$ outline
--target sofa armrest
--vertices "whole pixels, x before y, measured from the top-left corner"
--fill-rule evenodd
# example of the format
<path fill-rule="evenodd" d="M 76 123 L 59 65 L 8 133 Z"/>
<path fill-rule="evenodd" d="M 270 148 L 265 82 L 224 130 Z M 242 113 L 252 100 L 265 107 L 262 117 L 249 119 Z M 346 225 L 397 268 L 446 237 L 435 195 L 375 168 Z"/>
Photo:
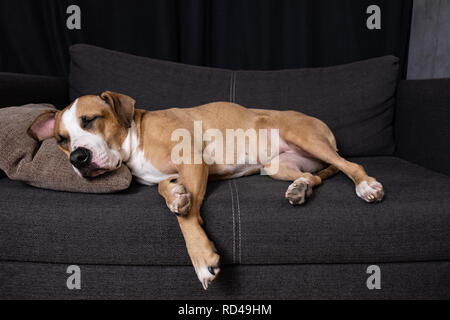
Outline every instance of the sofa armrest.
<path fill-rule="evenodd" d="M 445 79 L 421 80 L 405 80 L 400 82 L 397 95 L 397 104 L 395 124 L 396 144 L 396 155 L 400 157 L 428 168 L 437 171 L 450 175 L 450 78 Z"/>
<path fill-rule="evenodd" d="M 12 106 L 18 106 L 30 103 L 49 103 L 54 105 L 59 108 L 64 107 L 68 104 L 68 88 L 67 81 L 62 78 L 33 75 L 8 73 L 0 72 L 0 108 Z M 0 179 L 7 177 L 4 172 L 0 169 Z"/>
<path fill-rule="evenodd" d="M 62 78 L 43 76 L 23 74 L 6 73 L 0 72 L 0 108 L 12 106 L 18 106 L 30 103 L 49 103 L 54 105 L 57 107 L 65 107 L 68 103 L 68 86 L 66 80 Z"/>

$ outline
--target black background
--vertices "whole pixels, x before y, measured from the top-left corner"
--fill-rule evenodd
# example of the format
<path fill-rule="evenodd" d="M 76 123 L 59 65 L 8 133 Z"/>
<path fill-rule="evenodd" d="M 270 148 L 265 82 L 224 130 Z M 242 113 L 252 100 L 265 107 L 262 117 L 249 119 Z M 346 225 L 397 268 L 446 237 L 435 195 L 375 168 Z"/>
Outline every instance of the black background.
<path fill-rule="evenodd" d="M 304 67 L 316 67 L 340 64 L 393 53 L 401 59 L 402 75 L 405 69 L 413 0 L 209 0 L 0 0 L 0 71 L 65 76 L 69 73 L 69 58 L 68 47 L 75 43 L 87 43 L 138 55 L 192 64 L 234 69 L 278 69 Z M 73 3 L 81 7 L 82 30 L 68 30 L 66 26 L 66 8 Z M 381 7 L 381 30 L 368 30 L 366 26 L 367 8 L 371 3 Z"/>

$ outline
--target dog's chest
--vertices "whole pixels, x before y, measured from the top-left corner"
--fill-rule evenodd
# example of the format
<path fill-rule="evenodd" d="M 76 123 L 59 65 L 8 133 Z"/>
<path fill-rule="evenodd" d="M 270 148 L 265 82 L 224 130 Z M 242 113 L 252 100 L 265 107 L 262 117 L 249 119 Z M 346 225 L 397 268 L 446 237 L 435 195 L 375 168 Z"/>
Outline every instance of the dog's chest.
<path fill-rule="evenodd" d="M 161 172 L 156 168 L 152 164 L 144 155 L 144 152 L 140 151 L 132 156 L 127 163 L 127 165 L 131 171 L 132 175 L 136 178 L 137 181 L 143 184 L 151 185 L 156 184 L 162 181 L 171 178 L 175 178 L 179 176 L 176 174 L 166 174 Z"/>

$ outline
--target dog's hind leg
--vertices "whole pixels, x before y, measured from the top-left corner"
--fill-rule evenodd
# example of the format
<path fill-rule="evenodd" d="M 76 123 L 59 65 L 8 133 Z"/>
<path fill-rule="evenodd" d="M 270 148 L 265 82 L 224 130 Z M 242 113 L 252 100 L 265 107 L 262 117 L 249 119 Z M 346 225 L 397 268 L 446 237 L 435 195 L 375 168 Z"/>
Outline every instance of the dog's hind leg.
<path fill-rule="evenodd" d="M 382 184 L 372 177 L 368 176 L 364 168 L 360 165 L 349 161 L 339 156 L 336 151 L 333 150 L 325 144 L 321 144 L 317 142 L 313 145 L 306 146 L 308 152 L 315 156 L 323 161 L 331 164 L 346 174 L 354 183 L 357 196 L 367 202 L 377 202 L 382 200 L 384 195 L 384 190 Z"/>
<path fill-rule="evenodd" d="M 372 202 L 381 201 L 384 195 L 383 186 L 374 178 L 369 176 L 361 165 L 351 162 L 341 157 L 337 152 L 334 141 L 334 137 L 329 129 L 324 123 L 319 120 L 311 118 L 309 121 L 303 124 L 303 129 L 300 134 L 291 130 L 286 130 L 283 137 L 287 142 L 295 145 L 308 153 L 315 158 L 332 165 L 346 174 L 355 184 L 356 193 L 359 197 L 367 202 Z"/>
<path fill-rule="evenodd" d="M 287 181 L 293 181 L 286 191 L 285 198 L 293 205 L 300 205 L 305 203 L 306 199 L 312 195 L 312 188 L 321 184 L 323 179 L 318 175 L 314 175 L 310 173 L 301 171 L 296 164 L 288 161 L 284 161 L 282 154 L 278 160 L 277 170 L 272 171 L 268 170 L 266 171 L 272 179 Z M 273 169 L 273 164 L 271 163 L 264 167 Z"/>

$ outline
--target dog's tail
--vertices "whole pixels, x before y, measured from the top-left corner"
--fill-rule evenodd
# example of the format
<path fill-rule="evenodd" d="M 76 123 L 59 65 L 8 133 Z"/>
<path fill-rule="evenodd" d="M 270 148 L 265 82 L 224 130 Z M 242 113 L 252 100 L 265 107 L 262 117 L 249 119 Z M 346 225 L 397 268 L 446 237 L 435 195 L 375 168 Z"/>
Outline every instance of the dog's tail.
<path fill-rule="evenodd" d="M 322 181 L 335 175 L 340 171 L 338 168 L 333 165 L 331 165 L 326 168 L 318 172 L 317 175 L 318 176 L 322 179 Z"/>

